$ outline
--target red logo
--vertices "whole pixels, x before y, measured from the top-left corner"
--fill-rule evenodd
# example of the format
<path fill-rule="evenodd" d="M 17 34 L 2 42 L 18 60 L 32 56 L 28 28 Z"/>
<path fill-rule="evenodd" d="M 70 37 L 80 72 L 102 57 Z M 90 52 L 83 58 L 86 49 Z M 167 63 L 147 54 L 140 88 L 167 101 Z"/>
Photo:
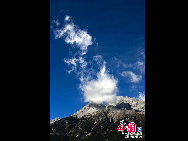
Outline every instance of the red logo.
<path fill-rule="evenodd" d="M 142 138 L 142 127 L 137 127 L 136 129 L 136 124 L 134 122 L 130 122 L 127 126 L 126 123 L 125 124 L 123 119 L 122 121 L 121 119 L 120 124 L 118 127 L 118 131 L 121 131 L 123 135 L 124 134 L 126 139 L 127 138 Z M 126 131 L 127 129 L 127 132 L 124 133 L 124 130 Z M 137 128 L 137 133 L 136 131 Z"/>
<path fill-rule="evenodd" d="M 136 126 L 134 122 L 132 122 L 127 125 L 128 126 L 123 127 L 123 124 L 119 125 L 118 127 L 118 131 L 121 131 L 126 129 L 128 132 L 135 133 L 136 131 Z"/>

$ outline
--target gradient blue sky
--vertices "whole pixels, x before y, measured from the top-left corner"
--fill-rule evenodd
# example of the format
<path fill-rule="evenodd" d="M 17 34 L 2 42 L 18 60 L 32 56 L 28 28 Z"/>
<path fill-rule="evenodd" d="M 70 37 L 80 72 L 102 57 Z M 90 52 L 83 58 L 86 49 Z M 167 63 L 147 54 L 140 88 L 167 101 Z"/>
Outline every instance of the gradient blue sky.
<path fill-rule="evenodd" d="M 144 60 L 143 54 L 145 53 L 145 0 L 96 0 L 92 1 L 84 0 L 51 0 L 50 7 L 50 23 L 54 20 L 64 21 L 65 15 L 71 16 L 75 24 L 79 26 L 79 28 L 87 31 L 96 41 L 93 45 L 89 46 L 87 55 L 88 57 L 100 54 L 106 62 L 106 67 L 113 76 L 118 79 L 118 91 L 117 95 L 121 96 L 138 97 L 138 92 L 145 92 L 145 72 L 141 74 L 136 66 L 136 62 Z M 60 117 L 61 118 L 71 115 L 87 104 L 84 102 L 82 94 L 78 87 L 80 83 L 73 73 L 69 75 L 66 71 L 67 65 L 63 60 L 68 56 L 69 50 L 69 45 L 62 39 L 54 39 L 53 31 L 51 29 L 50 36 L 50 118 Z M 133 83 L 126 77 L 122 76 L 122 71 L 131 71 L 138 75 L 138 74 L 142 75 L 142 79 L 138 83 Z"/>

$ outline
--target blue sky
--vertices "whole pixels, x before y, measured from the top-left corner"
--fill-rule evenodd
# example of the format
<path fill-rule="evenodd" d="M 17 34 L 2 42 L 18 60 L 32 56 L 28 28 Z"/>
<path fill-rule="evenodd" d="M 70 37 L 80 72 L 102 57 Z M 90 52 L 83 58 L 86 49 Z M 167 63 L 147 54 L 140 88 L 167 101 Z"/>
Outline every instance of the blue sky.
<path fill-rule="evenodd" d="M 72 45 L 65 42 L 65 38 L 61 38 L 55 39 L 54 31 L 56 30 L 53 20 L 60 22 L 59 29 L 65 25 L 65 18 L 67 15 L 71 17 L 71 22 L 78 26 L 79 29 L 87 32 L 92 38 L 92 43 L 94 44 L 88 46 L 87 52 L 84 56 L 85 61 L 88 62 L 92 60 L 93 56 L 100 55 L 106 63 L 105 66 L 109 75 L 114 77 L 118 81 L 116 95 L 121 96 L 138 97 L 140 93 L 145 93 L 145 27 L 145 0 L 118 0 L 114 1 L 110 0 L 97 0 L 93 1 L 79 0 L 51 0 L 50 7 L 50 21 L 51 25 L 50 38 L 50 118 L 60 117 L 60 118 L 72 115 L 74 113 L 87 104 L 84 100 L 83 91 L 79 88 L 81 83 L 79 79 L 76 75 L 79 71 L 70 73 L 66 72 L 71 69 L 65 62 L 65 58 L 69 58 L 77 52 L 77 48 Z M 100 71 L 100 67 L 93 63 L 92 66 L 95 71 Z"/>

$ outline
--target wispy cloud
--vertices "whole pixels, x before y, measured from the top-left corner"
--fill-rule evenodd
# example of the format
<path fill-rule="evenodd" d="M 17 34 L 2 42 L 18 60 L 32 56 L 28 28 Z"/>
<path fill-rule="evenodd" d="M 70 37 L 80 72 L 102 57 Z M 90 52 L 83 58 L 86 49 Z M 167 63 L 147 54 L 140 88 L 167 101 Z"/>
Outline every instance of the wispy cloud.
<path fill-rule="evenodd" d="M 60 24 L 59 20 L 54 20 L 53 19 L 52 24 L 55 24 L 57 26 L 61 25 Z"/>
<path fill-rule="evenodd" d="M 145 74 L 145 53 L 142 51 L 138 53 L 140 54 L 139 57 L 138 56 L 137 61 L 134 65 L 134 69 L 139 71 L 140 74 Z"/>
<path fill-rule="evenodd" d="M 68 44 L 69 44 L 74 47 L 78 48 L 78 49 L 75 54 L 69 54 L 70 58 L 65 58 L 64 61 L 68 65 L 69 69 L 66 71 L 70 74 L 72 72 L 76 73 L 76 75 L 79 79 L 82 82 L 86 80 L 88 80 L 89 77 L 85 76 L 84 78 L 85 74 L 89 75 L 87 68 L 88 63 L 84 57 L 88 50 L 88 47 L 93 44 L 92 37 L 92 36 L 87 33 L 87 31 L 81 29 L 76 25 L 71 21 L 73 21 L 70 16 L 66 15 L 64 21 L 64 25 L 55 29 L 53 29 L 54 33 L 55 39 L 62 39 Z M 57 20 L 53 20 L 52 23 L 52 24 L 56 23 L 53 21 L 59 21 Z"/>
<path fill-rule="evenodd" d="M 139 52 L 139 56 L 134 63 L 128 63 L 128 64 L 123 62 L 123 61 L 115 57 L 114 56 L 114 61 L 115 61 L 117 65 L 116 65 L 118 72 L 121 76 L 126 78 L 127 79 L 131 82 L 133 83 L 137 83 L 141 81 L 143 78 L 145 74 L 145 56 L 144 52 Z"/>
<path fill-rule="evenodd" d="M 75 25 L 72 21 L 70 16 L 66 16 L 64 20 L 65 24 L 63 27 L 55 29 L 54 30 L 55 39 L 58 39 L 63 38 L 66 43 L 78 48 L 79 48 L 79 51 L 74 54 L 69 58 L 65 58 L 64 61 L 70 68 L 67 72 L 69 73 L 74 72 L 80 81 L 80 89 L 82 90 L 85 101 L 85 102 L 104 103 L 112 103 L 116 101 L 116 96 L 118 88 L 117 87 L 118 80 L 114 78 L 115 77 L 107 72 L 106 67 L 106 63 L 103 59 L 102 55 L 97 55 L 93 56 L 91 60 L 86 60 L 87 50 L 88 52 L 88 46 L 93 45 L 92 37 L 91 35 L 87 33 L 87 31 L 79 29 L 79 27 Z"/>
<path fill-rule="evenodd" d="M 71 69 L 72 70 L 68 70 L 68 73 L 72 73 L 70 72 L 76 71 L 76 70 L 78 59 L 74 58 L 69 59 L 65 58 L 64 61 L 64 62 L 68 64 L 69 67 L 70 65 Z"/>
<path fill-rule="evenodd" d="M 145 62 L 143 61 L 138 61 L 136 62 L 134 67 L 139 70 L 140 73 L 143 74 L 145 73 Z"/>
<path fill-rule="evenodd" d="M 138 99 L 144 101 L 145 101 L 145 92 L 139 92 L 139 94 Z"/>
<path fill-rule="evenodd" d="M 144 86 L 145 76 L 145 54 L 143 50 L 142 48 L 142 50 L 138 50 L 136 54 L 136 58 L 135 62 L 129 63 L 124 62 L 123 60 L 116 57 L 113 58 L 113 62 L 116 63 L 115 67 L 115 71 L 125 80 L 130 89 L 130 91 L 141 95 L 137 96 L 140 98 L 144 96 L 137 92 L 144 91 L 145 89 L 145 84 Z"/>
<path fill-rule="evenodd" d="M 70 21 L 70 16 L 66 15 L 65 20 L 66 21 Z"/>
<path fill-rule="evenodd" d="M 98 66 L 102 66 L 104 63 L 103 56 L 101 55 L 95 55 L 97 56 L 93 56 L 93 60 L 97 63 Z"/>
<path fill-rule="evenodd" d="M 121 76 L 128 78 L 130 81 L 130 82 L 134 83 L 138 83 L 142 78 L 142 76 L 141 75 L 137 75 L 131 71 L 123 71 L 121 74 Z"/>
<path fill-rule="evenodd" d="M 65 42 L 68 44 L 74 45 L 75 43 L 76 47 L 79 47 L 81 51 L 81 55 L 83 55 L 87 53 L 87 50 L 88 46 L 89 46 L 93 44 L 92 39 L 92 38 L 86 31 L 79 29 L 79 27 L 74 24 L 75 23 L 70 22 L 66 23 L 64 27 L 61 28 L 54 31 L 55 36 L 55 40 L 56 39 L 64 37 Z M 67 22 L 70 17 L 68 19 L 66 15 L 65 19 Z"/>

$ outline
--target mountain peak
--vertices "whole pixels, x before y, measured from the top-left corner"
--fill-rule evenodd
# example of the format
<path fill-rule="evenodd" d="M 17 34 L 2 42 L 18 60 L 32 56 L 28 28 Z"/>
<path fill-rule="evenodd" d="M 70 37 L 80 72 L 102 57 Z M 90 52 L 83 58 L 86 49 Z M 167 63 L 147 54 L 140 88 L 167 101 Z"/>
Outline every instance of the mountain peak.
<path fill-rule="evenodd" d="M 105 109 L 105 105 L 101 104 L 91 103 L 89 103 L 77 112 L 72 115 L 75 116 L 79 118 L 80 118 L 85 115 L 89 115 L 87 116 L 91 115 L 91 116 L 95 114 L 100 111 L 104 110 Z"/>
<path fill-rule="evenodd" d="M 145 102 L 133 97 L 133 98 L 125 96 L 126 97 L 121 96 L 117 96 L 116 104 L 112 103 L 106 105 L 102 104 L 98 104 L 90 102 L 91 103 L 89 103 L 81 109 L 72 115 L 75 117 L 76 117 L 80 118 L 84 116 L 92 116 L 96 114 L 105 110 L 107 111 L 112 110 L 115 112 L 119 111 L 120 110 L 125 110 L 123 111 L 129 110 L 133 110 L 137 112 L 141 112 L 143 115 L 145 111 Z"/>
<path fill-rule="evenodd" d="M 57 117 L 54 119 L 50 120 L 50 124 L 53 124 L 55 122 L 61 120 L 59 119 L 61 118 Z"/>
<path fill-rule="evenodd" d="M 135 98 L 125 97 L 117 97 L 117 101 L 116 104 L 109 104 L 105 105 L 103 104 L 89 103 L 77 112 L 73 114 L 73 115 L 62 119 L 56 118 L 56 120 L 53 120 L 52 124 L 50 124 L 50 135 L 53 140 L 57 140 L 57 136 L 60 140 L 92 140 L 94 137 L 94 140 L 104 140 L 104 137 L 114 141 L 115 140 L 123 140 L 124 138 L 123 136 L 119 136 L 117 128 L 121 120 L 125 120 L 125 123 L 135 122 L 135 124 L 139 127 L 143 127 L 143 132 L 144 134 L 145 114 L 145 101 L 142 101 Z"/>

